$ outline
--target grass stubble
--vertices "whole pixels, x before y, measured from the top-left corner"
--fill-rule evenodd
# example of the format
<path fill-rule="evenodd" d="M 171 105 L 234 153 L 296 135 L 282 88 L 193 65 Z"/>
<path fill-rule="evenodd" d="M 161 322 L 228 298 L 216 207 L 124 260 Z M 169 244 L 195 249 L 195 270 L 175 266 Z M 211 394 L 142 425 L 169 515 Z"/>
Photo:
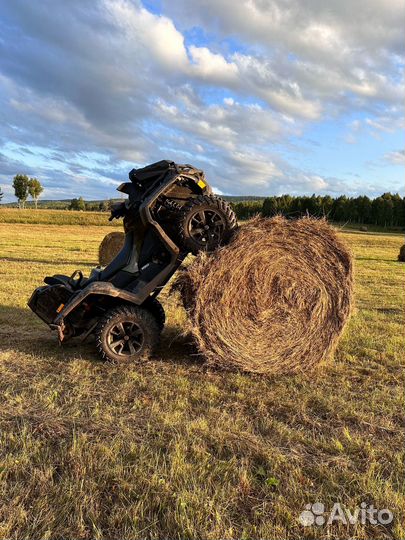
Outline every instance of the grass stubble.
<path fill-rule="evenodd" d="M 356 307 L 331 362 L 310 373 L 272 377 L 236 372 L 221 372 L 202 364 L 189 336 L 184 335 L 186 316 L 178 298 L 163 296 L 168 320 L 159 350 L 150 361 L 128 367 L 100 364 L 91 344 L 68 343 L 60 349 L 53 334 L 26 308 L 26 300 L 45 275 L 80 268 L 88 272 L 97 263 L 98 244 L 111 227 L 0 223 L 0 538 L 106 538 L 289 538 L 354 538 L 359 539 L 404 538 L 404 437 L 403 414 L 404 323 L 403 266 L 395 260 L 403 240 L 398 234 L 340 233 L 354 253 Z M 394 522 L 387 526 L 357 525 L 304 528 L 297 520 L 306 503 L 323 502 L 328 509 L 337 501 L 352 509 L 364 502 L 394 512 Z"/>

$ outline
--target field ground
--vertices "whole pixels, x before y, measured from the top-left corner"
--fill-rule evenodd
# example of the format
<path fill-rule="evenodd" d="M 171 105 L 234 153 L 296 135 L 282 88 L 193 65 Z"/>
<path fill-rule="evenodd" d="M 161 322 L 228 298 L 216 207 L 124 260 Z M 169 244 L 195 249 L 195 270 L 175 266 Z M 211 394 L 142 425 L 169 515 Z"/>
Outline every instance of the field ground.
<path fill-rule="evenodd" d="M 2 207 L 0 205 L 0 223 L 46 224 L 53 225 L 85 225 L 118 227 L 119 223 L 116 220 L 108 222 L 109 212 L 96 212 L 38 209 L 39 210 L 29 209 L 21 209 Z"/>
<path fill-rule="evenodd" d="M 342 233 L 356 256 L 356 309 L 332 362 L 312 374 L 272 379 L 240 373 L 224 373 L 205 369 L 182 332 L 185 315 L 174 298 L 164 298 L 168 321 L 159 350 L 151 361 L 129 367 L 105 365 L 97 360 L 92 344 L 68 343 L 59 349 L 55 337 L 26 307 L 27 298 L 45 275 L 82 269 L 88 271 L 96 262 L 98 243 L 111 227 L 4 223 L 0 222 L 0 538 L 130 539 L 147 538 L 340 539 L 404 538 L 405 534 L 403 386 L 404 350 L 404 266 L 395 260 L 404 238 L 394 234 Z M 341 525 L 303 527 L 297 519 L 307 503 L 322 502 L 328 508 L 338 501 L 352 510 L 363 502 L 394 512 L 392 525 Z"/>

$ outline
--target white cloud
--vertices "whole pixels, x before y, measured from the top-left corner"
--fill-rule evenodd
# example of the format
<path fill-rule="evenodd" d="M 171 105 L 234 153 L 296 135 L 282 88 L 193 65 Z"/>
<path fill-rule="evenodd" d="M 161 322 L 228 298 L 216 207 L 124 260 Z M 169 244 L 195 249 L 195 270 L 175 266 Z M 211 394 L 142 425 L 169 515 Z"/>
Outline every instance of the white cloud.
<path fill-rule="evenodd" d="M 397 151 L 393 151 L 386 154 L 385 153 L 384 159 L 389 162 L 395 165 L 405 165 L 405 150 L 399 150 Z"/>
<path fill-rule="evenodd" d="M 194 74 L 198 77 L 200 77 L 206 81 L 222 85 L 230 84 L 233 85 L 237 82 L 239 74 L 237 65 L 232 62 L 227 62 L 222 55 L 213 53 L 206 47 L 189 46 L 189 51 L 192 58 L 193 62 L 189 69 L 191 74 Z"/>
<path fill-rule="evenodd" d="M 234 150 L 240 147 L 260 147 L 275 141 L 279 142 L 289 135 L 301 133 L 299 124 L 287 120 L 283 116 L 261 106 L 257 104 L 242 104 L 226 97 L 224 104 L 203 105 L 190 99 L 190 94 L 186 91 L 178 90 L 168 94 L 167 99 L 176 100 L 176 105 L 170 104 L 161 98 L 156 101 L 156 111 L 155 115 L 168 125 L 173 126 L 198 138 L 204 146 L 208 143 L 224 150 Z"/>
<path fill-rule="evenodd" d="M 403 53 L 403 33 L 402 29 L 405 12 L 405 5 L 402 0 L 357 0 L 355 4 L 350 0 L 329 1 L 309 0 L 303 3 L 298 0 L 252 0 L 236 3 L 232 0 L 195 0 L 191 3 L 184 0 L 166 0 L 164 4 L 166 12 L 170 13 L 185 24 L 200 24 L 210 28 L 213 18 L 224 35 L 238 36 L 246 41 L 274 48 L 284 47 L 295 54 L 330 65 L 340 63 L 343 59 L 347 64 L 354 51 L 366 61 L 372 58 L 379 61 L 387 49 L 399 53 Z"/>
<path fill-rule="evenodd" d="M 303 175 L 302 178 L 309 190 L 313 190 L 317 192 L 322 191 L 328 188 L 328 183 L 321 177 L 317 175 Z"/>
<path fill-rule="evenodd" d="M 263 59 L 256 58 L 249 55 L 234 54 L 233 59 L 238 67 L 240 74 L 240 81 L 239 90 L 251 93 L 258 96 L 267 102 L 273 109 L 290 115 L 294 117 L 312 119 L 319 117 L 321 111 L 321 107 L 318 101 L 304 98 L 299 83 L 289 78 L 281 78 L 274 70 L 274 66 L 270 63 Z"/>
<path fill-rule="evenodd" d="M 151 55 L 156 60 L 166 69 L 182 69 L 187 65 L 188 61 L 187 54 L 184 43 L 184 37 L 175 27 L 172 21 L 168 17 L 153 14 L 144 8 L 138 3 L 133 4 L 126 0 L 104 0 L 106 8 L 117 25 L 125 34 L 128 45 L 131 49 L 131 42 L 142 45 L 145 49 L 144 54 Z"/>
<path fill-rule="evenodd" d="M 375 119 L 367 118 L 365 122 L 369 126 L 379 131 L 380 131 L 388 133 L 392 132 L 394 129 L 390 124 L 389 126 L 389 118 L 387 123 L 386 121 L 385 123 L 384 119 Z"/>
<path fill-rule="evenodd" d="M 278 110 L 282 109 L 294 115 L 315 118 L 322 112 L 335 113 L 331 105 L 350 107 L 364 107 L 369 100 L 379 100 L 399 104 L 404 98 L 404 79 L 397 66 L 403 61 L 404 45 L 402 23 L 405 16 L 405 3 L 401 0 L 359 0 L 354 3 L 350 0 L 328 1 L 310 0 L 304 3 L 297 0 L 251 0 L 247 2 L 235 2 L 231 0 L 196 0 L 192 3 L 181 0 L 166 0 L 164 8 L 186 27 L 200 24 L 209 31 L 214 18 L 223 38 L 242 39 L 245 45 L 250 44 L 254 55 L 244 53 L 231 58 L 241 72 L 240 88 L 254 92 Z"/>
<path fill-rule="evenodd" d="M 87 182 L 89 189 L 101 189 L 95 178 L 121 179 L 131 166 L 167 157 L 191 162 L 206 168 L 215 186 L 225 193 L 248 193 L 330 191 L 347 188 L 344 183 L 331 181 L 323 170 L 297 170 L 282 157 L 288 148 L 293 158 L 308 125 L 332 120 L 347 125 L 355 113 L 361 118 L 350 126 L 346 141 L 355 143 L 365 131 L 381 138 L 398 130 L 402 121 L 403 76 L 399 70 L 403 52 L 402 22 L 403 1 L 358 0 L 357 4 L 344 0 L 325 2 L 318 0 L 251 0 L 242 3 L 229 0 L 171 0 L 163 5 L 163 15 L 150 12 L 137 0 L 99 0 L 94 2 L 45 0 L 39 3 L 16 0 L 3 6 L 5 16 L 0 18 L 0 80 L 1 140 L 15 142 L 15 161 L 7 154 L 1 161 L 2 182 L 17 166 L 36 167 L 27 157 L 33 144 L 37 153 L 52 153 L 52 167 L 37 156 L 39 172 L 43 173 L 51 190 L 73 190 Z M 84 155 L 104 154 L 106 160 L 83 160 Z M 400 157 L 393 151 L 385 159 L 397 163 Z M 197 26 L 204 39 L 193 37 Z"/>

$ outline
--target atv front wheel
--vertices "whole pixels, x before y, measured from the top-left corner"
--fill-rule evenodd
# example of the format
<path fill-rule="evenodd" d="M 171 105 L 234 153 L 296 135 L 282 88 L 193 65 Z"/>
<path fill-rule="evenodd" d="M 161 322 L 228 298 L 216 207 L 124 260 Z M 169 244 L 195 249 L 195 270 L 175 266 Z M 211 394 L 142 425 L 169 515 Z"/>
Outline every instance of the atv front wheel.
<path fill-rule="evenodd" d="M 148 356 L 157 343 L 160 334 L 158 322 L 154 316 L 148 310 L 135 306 L 120 306 L 107 312 L 105 316 L 99 321 L 95 333 L 97 350 L 103 360 L 107 360 L 116 363 L 125 363 L 132 362 L 142 357 Z"/>
<path fill-rule="evenodd" d="M 237 218 L 230 205 L 220 198 L 214 195 L 200 195 L 200 196 L 190 199 L 183 207 L 179 217 L 178 226 L 178 233 L 181 246 L 195 255 L 200 251 L 213 251 L 218 247 L 226 243 L 230 238 L 234 230 L 237 226 Z"/>

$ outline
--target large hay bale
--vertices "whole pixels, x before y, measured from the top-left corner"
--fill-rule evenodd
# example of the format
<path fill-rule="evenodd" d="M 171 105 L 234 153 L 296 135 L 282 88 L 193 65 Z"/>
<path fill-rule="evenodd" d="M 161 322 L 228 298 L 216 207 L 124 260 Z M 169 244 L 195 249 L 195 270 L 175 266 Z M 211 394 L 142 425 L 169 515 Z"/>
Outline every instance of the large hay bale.
<path fill-rule="evenodd" d="M 405 244 L 401 246 L 400 251 L 398 255 L 398 261 L 401 262 L 405 262 Z"/>
<path fill-rule="evenodd" d="M 239 229 L 230 244 L 211 255 L 201 254 L 178 279 L 175 288 L 179 289 L 191 323 L 191 330 L 200 351 L 208 363 L 223 368 L 235 368 L 252 372 L 272 374 L 305 371 L 326 359 L 333 351 L 351 310 L 353 281 L 352 272 L 352 257 L 331 226 L 324 220 L 307 218 L 289 222 L 280 216 L 271 219 L 255 218 Z"/>
<path fill-rule="evenodd" d="M 99 249 L 99 265 L 104 266 L 108 264 L 112 261 L 122 248 L 124 244 L 125 234 L 122 232 L 115 231 L 107 234 L 104 238 L 100 244 Z"/>

